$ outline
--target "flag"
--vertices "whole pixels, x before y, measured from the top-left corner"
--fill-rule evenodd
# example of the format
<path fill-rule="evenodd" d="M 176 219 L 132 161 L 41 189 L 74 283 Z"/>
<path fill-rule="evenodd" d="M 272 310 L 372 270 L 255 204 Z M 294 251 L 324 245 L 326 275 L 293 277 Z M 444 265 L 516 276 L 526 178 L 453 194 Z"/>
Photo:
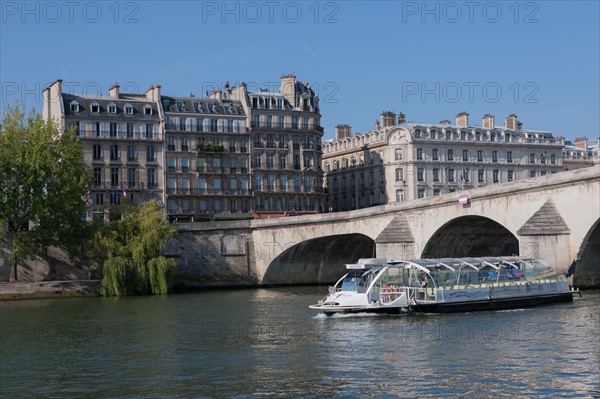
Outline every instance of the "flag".
<path fill-rule="evenodd" d="M 122 194 L 122 195 L 124 199 L 127 199 L 127 194 L 124 188 Z"/>

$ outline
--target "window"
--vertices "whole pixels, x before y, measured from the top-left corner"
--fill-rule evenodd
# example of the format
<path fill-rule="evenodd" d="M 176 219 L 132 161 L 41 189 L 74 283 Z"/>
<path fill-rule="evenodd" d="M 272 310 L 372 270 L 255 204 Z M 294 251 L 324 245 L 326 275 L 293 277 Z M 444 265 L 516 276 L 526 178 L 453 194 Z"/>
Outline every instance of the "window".
<path fill-rule="evenodd" d="M 535 163 L 535 154 L 531 153 L 533 154 L 530 154 L 529 159 L 529 163 Z"/>
<path fill-rule="evenodd" d="M 231 120 L 227 120 L 227 132 L 233 132 L 233 122 L 235 121 Z"/>
<path fill-rule="evenodd" d="M 279 148 L 285 148 L 287 145 L 286 136 L 284 134 L 280 134 L 279 137 Z"/>
<path fill-rule="evenodd" d="M 513 172 L 512 170 L 508 170 L 507 173 L 507 181 L 509 182 L 513 182 Z"/>
<path fill-rule="evenodd" d="M 425 189 L 418 189 L 417 192 L 417 197 L 420 198 L 424 198 L 425 196 Z"/>
<path fill-rule="evenodd" d="M 491 142 L 495 142 L 496 140 L 496 133 L 490 133 L 490 140 Z"/>
<path fill-rule="evenodd" d="M 261 168 L 261 154 L 255 154 L 254 165 L 255 168 Z"/>
<path fill-rule="evenodd" d="M 550 160 L 551 158 L 551 164 L 556 164 L 556 156 L 555 154 L 551 154 Z"/>
<path fill-rule="evenodd" d="M 156 169 L 154 168 L 148 168 L 147 171 L 147 185 L 148 189 L 153 189 L 157 188 L 156 177 Z"/>
<path fill-rule="evenodd" d="M 128 145 L 127 148 L 127 159 L 128 161 L 132 161 L 136 160 L 136 149 L 135 145 Z"/>
<path fill-rule="evenodd" d="M 111 186 L 114 187 L 118 186 L 119 184 L 119 168 L 111 168 Z"/>
<path fill-rule="evenodd" d="M 453 154 L 453 150 L 451 149 L 449 149 L 448 152 L 447 160 L 449 161 L 453 161 L 454 159 Z"/>
<path fill-rule="evenodd" d="M 267 154 L 267 167 L 268 169 L 272 169 L 274 166 L 274 155 L 272 154 Z"/>
<path fill-rule="evenodd" d="M 513 155 L 512 151 L 507 151 L 507 163 L 512 163 L 513 161 Z"/>
<path fill-rule="evenodd" d="M 79 112 L 79 104 L 75 101 L 74 101 L 70 103 L 70 108 L 71 112 Z"/>
<path fill-rule="evenodd" d="M 203 131 L 203 119 L 199 118 L 196 118 L 196 131 L 200 131 L 199 132 Z"/>
<path fill-rule="evenodd" d="M 416 129 L 415 132 L 415 138 L 421 138 L 421 131 L 420 129 Z"/>
<path fill-rule="evenodd" d="M 498 162 L 498 153 L 497 151 L 493 151 L 492 154 L 492 162 Z"/>
<path fill-rule="evenodd" d="M 188 172 L 189 172 L 189 159 L 187 156 L 181 158 L 181 171 L 185 173 Z"/>
<path fill-rule="evenodd" d="M 478 172 L 478 183 L 483 183 L 484 181 L 484 171 L 483 169 L 479 169 Z"/>
<path fill-rule="evenodd" d="M 271 192 L 273 192 L 275 189 L 275 176 L 273 175 L 268 175 L 267 180 L 267 190 Z"/>
<path fill-rule="evenodd" d="M 402 181 L 404 181 L 404 178 L 403 169 L 401 168 L 395 170 L 395 175 L 396 179 L 395 179 L 397 182 Z"/>
<path fill-rule="evenodd" d="M 437 196 L 440 195 L 440 189 L 434 189 L 433 192 L 433 196 Z"/>
<path fill-rule="evenodd" d="M 454 182 L 455 180 L 454 173 L 454 169 L 448 169 L 447 174 L 448 182 Z"/>
<path fill-rule="evenodd" d="M 482 150 L 478 150 L 477 153 L 477 161 L 479 162 L 483 162 L 483 152 Z"/>
<path fill-rule="evenodd" d="M 431 139 L 436 139 L 436 130 L 431 130 Z"/>
<path fill-rule="evenodd" d="M 279 116 L 278 121 L 278 128 L 284 128 L 285 122 L 285 117 L 283 116 Z"/>
<path fill-rule="evenodd" d="M 146 139 L 153 139 L 154 137 L 154 125 L 152 124 L 146 124 Z"/>
<path fill-rule="evenodd" d="M 103 158 L 102 153 L 102 145 L 98 144 L 94 144 L 93 147 L 93 159 L 96 160 L 100 160 Z"/>
<path fill-rule="evenodd" d="M 467 136 L 467 132 L 465 131 L 461 131 L 460 136 L 461 134 L 461 140 L 466 140 Z"/>
<path fill-rule="evenodd" d="M 101 186 L 102 184 L 102 168 L 94 168 L 94 186 L 97 187 Z"/>
<path fill-rule="evenodd" d="M 294 176 L 294 191 L 296 192 L 300 192 L 301 190 L 301 177 L 299 176 Z"/>
<path fill-rule="evenodd" d="M 463 150 L 463 154 L 462 159 L 464 161 L 469 161 L 468 150 Z"/>
<path fill-rule="evenodd" d="M 311 192 L 312 190 L 312 177 L 310 176 L 304 176 L 304 191 L 307 192 Z"/>
<path fill-rule="evenodd" d="M 533 170 L 531 170 L 530 173 L 530 178 L 532 178 L 536 177 L 536 172 Z"/>
<path fill-rule="evenodd" d="M 404 201 L 404 190 L 396 190 L 396 202 L 399 203 Z"/>
<path fill-rule="evenodd" d="M 136 184 L 136 174 L 137 176 L 136 168 L 128 168 L 128 187 L 131 188 L 135 186 Z"/>
<path fill-rule="evenodd" d="M 291 128 L 294 129 L 298 129 L 298 125 L 299 119 L 297 116 L 292 116 L 292 124 Z"/>
<path fill-rule="evenodd" d="M 432 152 L 432 160 L 438 160 L 438 149 L 433 149 Z"/>
<path fill-rule="evenodd" d="M 281 192 L 285 192 L 287 191 L 288 179 L 286 175 L 281 175 L 280 178 L 279 185 L 280 185 L 279 189 Z"/>
<path fill-rule="evenodd" d="M 277 101 L 277 109 L 282 110 L 283 108 L 283 100 L 282 98 L 278 98 Z"/>
<path fill-rule="evenodd" d="M 309 118 L 307 117 L 303 117 L 303 121 L 302 126 L 303 129 L 308 129 L 309 125 Z"/>
<path fill-rule="evenodd" d="M 131 123 L 127 123 L 126 126 L 126 134 L 127 138 L 133 138 L 134 136 L 134 124 Z"/>
<path fill-rule="evenodd" d="M 402 160 L 403 158 L 403 150 L 401 148 L 397 148 L 396 150 L 395 148 L 395 160 Z"/>
<path fill-rule="evenodd" d="M 110 148 L 110 159 L 113 160 L 119 160 L 119 150 L 118 145 L 111 145 Z"/>
<path fill-rule="evenodd" d="M 151 162 L 156 160 L 154 148 L 153 146 L 147 146 L 146 151 L 146 156 L 147 154 L 146 160 L 149 162 Z"/>
<path fill-rule="evenodd" d="M 422 160 L 423 158 L 423 152 L 422 148 L 417 148 L 416 153 L 416 159 L 418 160 Z"/>
<path fill-rule="evenodd" d="M 312 160 L 310 155 L 306 154 L 303 157 L 303 164 L 304 168 L 310 168 L 311 166 L 311 162 Z"/>
<path fill-rule="evenodd" d="M 421 182 L 424 181 L 423 170 L 423 168 L 418 168 L 417 171 L 417 181 Z"/>
<path fill-rule="evenodd" d="M 451 140 L 452 132 L 450 130 L 446 130 L 445 135 L 446 140 Z"/>
<path fill-rule="evenodd" d="M 499 181 L 499 172 L 498 170 L 494 170 L 492 171 L 493 183 L 498 183 Z"/>
<path fill-rule="evenodd" d="M 285 169 L 286 167 L 286 156 L 284 155 L 280 155 L 279 158 L 279 168 L 281 169 Z"/>
<path fill-rule="evenodd" d="M 481 141 L 481 132 L 476 132 L 475 136 L 476 140 L 477 141 Z"/>
<path fill-rule="evenodd" d="M 541 155 L 540 153 L 540 162 L 541 164 L 545 164 L 546 162 L 546 156 L 543 152 Z"/>
<path fill-rule="evenodd" d="M 133 107 L 130 105 L 125 105 L 124 110 L 126 115 L 133 115 L 134 111 Z"/>
<path fill-rule="evenodd" d="M 151 106 L 148 105 L 144 107 L 144 115 L 148 115 L 148 116 L 153 114 L 153 110 L 152 110 Z"/>
<path fill-rule="evenodd" d="M 174 157 L 167 157 L 167 171 L 170 172 L 175 172 L 176 170 L 176 158 Z"/>
<path fill-rule="evenodd" d="M 95 199 L 94 204 L 97 205 L 103 205 L 103 194 L 101 193 L 96 193 L 95 195 Z"/>
<path fill-rule="evenodd" d="M 100 107 L 98 103 L 92 103 L 91 106 L 91 112 L 94 113 L 99 113 L 100 111 Z"/>
<path fill-rule="evenodd" d="M 108 107 L 109 113 L 111 114 L 115 114 L 117 113 L 117 109 L 116 105 L 112 104 L 111 103 Z"/>
<path fill-rule="evenodd" d="M 433 181 L 435 182 L 439 182 L 439 170 L 438 168 L 434 168 L 433 171 Z"/>
<path fill-rule="evenodd" d="M 96 122 L 95 125 L 95 129 L 96 137 L 101 137 L 101 126 L 100 122 Z"/>
<path fill-rule="evenodd" d="M 110 122 L 109 129 L 109 134 L 111 138 L 113 138 L 117 137 L 117 123 L 113 122 Z"/>
<path fill-rule="evenodd" d="M 218 130 L 218 120 L 216 119 L 210 119 L 210 131 L 213 132 L 217 132 Z"/>

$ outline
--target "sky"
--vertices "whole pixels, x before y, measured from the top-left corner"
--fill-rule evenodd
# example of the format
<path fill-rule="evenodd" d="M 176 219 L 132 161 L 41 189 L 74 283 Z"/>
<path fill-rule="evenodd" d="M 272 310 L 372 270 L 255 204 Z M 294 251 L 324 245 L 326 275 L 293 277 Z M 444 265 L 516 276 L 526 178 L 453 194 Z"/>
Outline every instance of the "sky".
<path fill-rule="evenodd" d="M 1 107 L 18 102 L 42 112 L 42 89 L 57 79 L 63 79 L 64 91 L 73 93 L 106 94 L 111 84 L 119 82 L 122 91 L 144 92 L 151 85 L 161 85 L 163 95 L 201 95 L 228 82 L 233 86 L 245 81 L 250 87 L 273 88 L 283 74 L 294 73 L 299 80 L 307 81 L 319 96 L 325 139 L 334 137 L 336 124 L 351 124 L 353 133 L 370 131 L 383 111 L 403 112 L 409 122 L 436 123 L 466 110 L 470 115 L 470 125 L 480 125 L 483 114 L 492 113 L 500 126 L 507 115 L 515 112 L 526 129 L 549 131 L 556 136 L 598 138 L 600 130 L 600 1 L 242 1 L 1 1 L 0 50 Z"/>

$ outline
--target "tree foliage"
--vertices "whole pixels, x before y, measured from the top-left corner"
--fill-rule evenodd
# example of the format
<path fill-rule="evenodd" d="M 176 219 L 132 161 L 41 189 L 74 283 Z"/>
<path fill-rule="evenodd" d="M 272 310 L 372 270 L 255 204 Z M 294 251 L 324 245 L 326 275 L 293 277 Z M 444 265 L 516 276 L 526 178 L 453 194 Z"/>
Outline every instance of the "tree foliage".
<path fill-rule="evenodd" d="M 80 243 L 81 231 L 86 228 L 80 217 L 86 210 L 85 197 L 93 181 L 92 175 L 81 162 L 82 148 L 72 132 L 62 134 L 58 126 L 52 121 L 46 121 L 32 111 L 27 117 L 18 105 L 14 107 L 7 107 L 0 128 L 0 240 L 7 244 L 11 251 L 11 281 L 17 281 L 17 265 L 35 256 L 44 257 L 49 246 L 60 246 L 70 252 L 77 250 Z"/>
<path fill-rule="evenodd" d="M 122 220 L 102 226 L 94 234 L 93 245 L 98 255 L 96 263 L 102 265 L 103 273 L 103 278 L 101 286 L 101 296 L 116 296 L 138 294 L 167 294 L 171 276 L 175 266 L 175 261 L 161 256 L 161 252 L 168 241 L 176 231 L 167 224 L 155 201 L 150 201 L 139 207 L 132 206 L 124 212 Z"/>

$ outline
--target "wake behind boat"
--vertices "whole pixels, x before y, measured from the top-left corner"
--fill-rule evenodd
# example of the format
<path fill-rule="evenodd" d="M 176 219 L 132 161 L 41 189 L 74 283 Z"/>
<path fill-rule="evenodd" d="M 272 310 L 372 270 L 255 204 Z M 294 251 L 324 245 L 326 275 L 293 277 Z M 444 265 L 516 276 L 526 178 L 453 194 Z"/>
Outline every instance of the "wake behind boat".
<path fill-rule="evenodd" d="M 511 309 L 551 303 L 572 301 L 574 293 L 580 292 L 571 290 L 564 276 L 556 273 L 549 265 L 538 259 L 527 259 L 516 257 L 486 257 L 484 258 L 428 259 L 401 261 L 372 258 L 361 259 L 355 264 L 346 265 L 348 272 L 334 286 L 330 287 L 328 296 L 309 308 L 323 311 L 325 314 L 366 312 L 381 313 L 424 312 L 437 313 L 488 310 Z"/>

